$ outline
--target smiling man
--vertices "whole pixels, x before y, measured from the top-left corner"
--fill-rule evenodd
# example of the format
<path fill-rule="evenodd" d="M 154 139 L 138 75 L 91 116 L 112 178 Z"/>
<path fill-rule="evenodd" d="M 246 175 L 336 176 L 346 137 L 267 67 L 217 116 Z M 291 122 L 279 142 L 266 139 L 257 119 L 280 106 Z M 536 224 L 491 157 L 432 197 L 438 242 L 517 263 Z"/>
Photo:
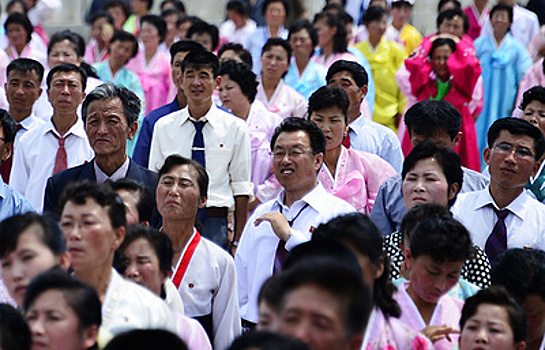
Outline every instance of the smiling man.
<path fill-rule="evenodd" d="M 57 203 L 64 188 L 68 183 L 87 180 L 102 183 L 108 181 L 116 181 L 123 178 L 129 178 L 135 181 L 148 191 L 154 194 L 157 184 L 157 175 L 133 162 L 127 155 L 127 140 L 133 139 L 138 126 L 137 119 L 140 112 L 140 101 L 134 93 L 127 89 L 111 83 L 107 83 L 99 86 L 88 95 L 82 106 L 82 114 L 86 133 L 90 144 L 96 156 L 92 161 L 69 169 L 53 176 L 48 180 L 45 195 L 44 211 L 53 211 L 57 209 Z"/>
<path fill-rule="evenodd" d="M 488 146 L 484 151 L 484 160 L 489 165 L 490 183 L 484 190 L 459 195 L 457 200 L 452 209 L 454 216 L 467 227 L 471 234 L 473 242 L 485 250 L 492 265 L 496 257 L 503 251 L 509 248 L 518 248 L 545 249 L 545 223 L 542 218 L 545 217 L 545 205 L 532 198 L 524 191 L 524 187 L 530 178 L 539 169 L 541 157 L 545 148 L 545 141 L 540 130 L 526 121 L 516 118 L 502 118 L 493 123 L 488 132 Z"/>
<path fill-rule="evenodd" d="M 344 213 L 356 211 L 350 204 L 328 193 L 317 180 L 317 174 L 322 166 L 326 147 L 326 140 L 322 131 L 314 122 L 298 118 L 287 118 L 276 129 L 271 142 L 274 174 L 283 189 L 276 198 L 263 204 L 257 208 L 247 223 L 235 257 L 237 272 L 240 311 L 244 326 L 250 328 L 258 321 L 258 295 L 263 282 L 274 273 L 278 272 L 282 261 L 288 250 L 305 241 L 309 240 L 312 232 L 319 224 Z"/>

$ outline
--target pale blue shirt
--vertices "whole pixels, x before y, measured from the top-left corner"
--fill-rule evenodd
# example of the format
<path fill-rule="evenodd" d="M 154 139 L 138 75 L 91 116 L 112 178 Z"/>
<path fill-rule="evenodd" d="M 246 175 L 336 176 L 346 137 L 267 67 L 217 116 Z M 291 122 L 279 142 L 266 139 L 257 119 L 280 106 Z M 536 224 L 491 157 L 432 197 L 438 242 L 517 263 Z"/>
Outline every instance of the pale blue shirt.
<path fill-rule="evenodd" d="M 0 221 L 10 217 L 17 214 L 22 214 L 35 211 L 33 207 L 30 203 L 25 197 L 8 185 L 4 183 L 0 176 Z"/>

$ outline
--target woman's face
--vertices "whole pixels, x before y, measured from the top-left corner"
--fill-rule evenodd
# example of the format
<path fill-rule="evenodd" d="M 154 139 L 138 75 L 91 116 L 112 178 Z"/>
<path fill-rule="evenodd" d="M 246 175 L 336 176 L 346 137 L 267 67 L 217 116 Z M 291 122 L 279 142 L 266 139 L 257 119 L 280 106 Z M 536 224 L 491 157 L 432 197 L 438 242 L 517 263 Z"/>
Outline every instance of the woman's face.
<path fill-rule="evenodd" d="M 525 349 L 520 345 L 524 342 L 515 343 L 513 331 L 510 325 L 508 314 L 504 306 L 483 303 L 478 306 L 476 313 L 467 320 L 461 332 L 459 340 L 459 346 L 460 350 L 471 350 L 475 349 L 492 350 L 504 350 Z"/>
<path fill-rule="evenodd" d="M 369 37 L 372 37 L 381 38 L 384 34 L 387 28 L 388 23 L 387 19 L 387 15 L 384 15 L 383 17 L 378 20 L 373 21 L 369 22 L 366 26 L 369 34 Z"/>
<path fill-rule="evenodd" d="M 435 158 L 426 158 L 418 161 L 413 168 L 406 175 L 402 183 L 402 194 L 404 199 L 405 205 L 408 210 L 419 204 L 426 203 L 434 203 L 447 207 L 449 200 L 453 199 L 456 194 L 458 184 L 454 184 L 449 187 L 446 177 L 441 166 Z"/>
<path fill-rule="evenodd" d="M 219 96 L 222 102 L 222 106 L 227 109 L 231 111 L 236 115 L 240 117 L 247 117 L 245 116 L 237 115 L 237 112 L 241 111 L 242 108 L 249 108 L 250 104 L 248 97 L 243 93 L 238 83 L 230 78 L 229 75 L 223 75 L 219 88 Z"/>
<path fill-rule="evenodd" d="M 443 81 L 448 81 L 450 78 L 450 72 L 447 63 L 449 58 L 452 53 L 452 49 L 447 45 L 442 45 L 435 48 L 432 54 L 432 68 L 438 78 Z"/>
<path fill-rule="evenodd" d="M 32 349 L 55 350 L 66 350 L 87 349 L 96 343 L 97 328 L 93 326 L 80 331 L 78 316 L 66 301 L 62 291 L 54 289 L 50 289 L 40 294 L 29 307 L 25 314 L 29 326 L 31 330 L 33 343 Z"/>
<path fill-rule="evenodd" d="M 44 233 L 42 227 L 35 223 L 27 228 L 24 232 L 19 235 L 15 249 L 7 254 L 2 259 L 2 277 L 10 294 L 19 306 L 23 306 L 23 300 L 26 293 L 26 289 L 33 277 L 41 273 L 58 264 L 59 261 L 50 248 L 43 243 L 42 238 Z"/>
<path fill-rule="evenodd" d="M 286 11 L 282 2 L 278 1 L 279 2 L 274 2 L 269 4 L 265 12 L 264 18 L 267 25 L 270 26 L 277 27 L 283 25 L 286 19 Z"/>
<path fill-rule="evenodd" d="M 66 39 L 65 40 L 55 43 L 52 47 L 49 53 L 48 58 L 48 64 L 50 69 L 62 63 L 71 63 L 79 66 L 81 63 L 81 57 L 78 56 L 73 43 Z"/>
<path fill-rule="evenodd" d="M 495 33 L 504 34 L 508 31 L 511 24 L 508 13 L 504 11 L 499 10 L 501 11 L 497 11 L 491 16 L 490 17 L 490 21 L 493 29 Z"/>
<path fill-rule="evenodd" d="M 269 79 L 276 80 L 280 80 L 287 71 L 289 67 L 288 54 L 285 49 L 281 46 L 272 46 L 269 50 L 263 53 L 261 57 L 262 69 L 262 74 L 264 78 Z"/>
<path fill-rule="evenodd" d="M 158 47 L 161 40 L 158 29 L 152 24 L 148 22 L 144 22 L 141 27 L 140 36 L 145 48 L 150 48 L 150 49 Z"/>
<path fill-rule="evenodd" d="M 134 42 L 130 41 L 121 41 L 117 40 L 110 44 L 110 60 L 117 66 L 123 66 L 131 59 L 134 48 Z"/>
<path fill-rule="evenodd" d="M 6 34 L 8 38 L 10 43 L 16 48 L 20 48 L 24 47 L 27 43 L 27 39 L 28 33 L 25 29 L 23 25 L 16 23 L 12 23 L 7 26 Z"/>
<path fill-rule="evenodd" d="M 314 26 L 317 32 L 318 36 L 318 45 L 320 48 L 324 48 L 329 45 L 333 44 L 333 39 L 337 31 L 337 27 L 330 27 L 327 22 L 328 21 L 324 18 L 315 23 Z"/>
<path fill-rule="evenodd" d="M 293 53 L 294 57 L 304 57 L 308 59 L 311 55 L 314 49 L 310 35 L 306 29 L 301 29 L 301 30 L 291 35 L 289 40 Z"/>
<path fill-rule="evenodd" d="M 527 105 L 523 112 L 523 119 L 529 122 L 539 128 L 545 136 L 545 104 L 537 100 L 533 100 Z"/>
<path fill-rule="evenodd" d="M 340 147 L 345 136 L 348 130 L 345 120 L 345 117 L 340 108 L 335 106 L 333 106 L 322 110 L 314 111 L 311 114 L 310 119 L 315 122 L 324 133 L 326 138 L 326 151 L 335 149 Z"/>
<path fill-rule="evenodd" d="M 112 17 L 114 21 L 114 28 L 117 30 L 121 30 L 123 26 L 123 25 L 127 18 L 125 14 L 125 13 L 121 7 L 112 7 L 107 10 L 107 11 Z"/>
<path fill-rule="evenodd" d="M 149 242 L 149 241 L 143 238 L 139 238 L 132 242 L 121 254 L 126 264 L 126 269 L 124 275 L 127 278 L 146 287 L 154 292 L 155 294 L 160 295 L 161 289 L 161 285 L 167 276 L 159 269 L 159 259 L 155 251 Z"/>

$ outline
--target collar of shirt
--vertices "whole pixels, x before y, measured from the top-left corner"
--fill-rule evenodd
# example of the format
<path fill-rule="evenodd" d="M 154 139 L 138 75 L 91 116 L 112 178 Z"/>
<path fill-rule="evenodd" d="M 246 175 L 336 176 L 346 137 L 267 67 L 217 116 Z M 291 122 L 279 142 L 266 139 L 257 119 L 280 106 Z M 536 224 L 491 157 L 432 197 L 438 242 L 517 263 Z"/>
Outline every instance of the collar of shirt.
<path fill-rule="evenodd" d="M 361 113 L 358 117 L 349 124 L 349 131 L 352 131 L 357 136 L 360 130 L 359 129 L 369 122 L 366 117 L 362 114 Z"/>
<path fill-rule="evenodd" d="M 62 137 L 66 139 L 68 136 L 73 135 L 82 138 L 87 138 L 84 127 L 82 119 L 78 116 L 75 124 L 68 130 L 64 136 L 61 136 L 57 130 L 56 129 L 51 119 L 47 122 L 47 126 L 44 130 L 44 134 L 46 134 L 50 132 L 55 134 L 60 137 Z"/>
<path fill-rule="evenodd" d="M 124 163 L 110 176 L 109 176 L 102 171 L 94 160 L 93 163 L 96 179 L 98 183 L 103 183 L 109 180 L 114 182 L 120 179 L 125 178 L 128 172 L 130 161 L 129 157 L 127 156 Z"/>
<path fill-rule="evenodd" d="M 301 207 L 308 203 L 310 207 L 314 209 L 318 212 L 323 212 L 327 210 L 328 205 L 327 201 L 322 200 L 327 193 L 320 182 L 317 182 L 317 185 L 310 191 L 304 195 L 301 199 L 296 201 L 292 204 L 291 208 L 287 207 L 284 203 L 285 193 L 285 189 L 283 189 L 277 196 L 275 200 L 275 204 L 286 212 L 291 209 L 297 207 Z"/>
<path fill-rule="evenodd" d="M 520 219 L 524 220 L 524 215 L 526 203 L 530 197 L 526 194 L 526 191 L 521 191 L 523 192 L 506 207 L 502 209 L 508 209 L 512 213 L 519 217 Z M 498 210 L 500 209 L 495 202 L 490 193 L 489 185 L 485 189 L 478 192 L 479 194 L 477 199 L 475 203 L 475 210 L 481 209 L 491 205 Z"/>
<path fill-rule="evenodd" d="M 6 198 L 7 191 L 7 187 L 8 185 L 4 182 L 2 178 L 0 176 L 0 198 Z"/>
<path fill-rule="evenodd" d="M 27 131 L 32 127 L 32 124 L 36 123 L 38 120 L 34 113 L 34 111 L 32 111 L 30 115 L 18 124 L 21 125 L 22 128 Z"/>
<path fill-rule="evenodd" d="M 219 108 L 213 103 L 212 103 L 211 107 L 207 113 L 202 117 L 198 121 L 206 121 L 212 128 L 217 127 L 219 122 L 217 118 L 221 116 L 215 111 Z M 180 125 L 181 125 L 191 120 L 196 121 L 196 119 L 190 116 L 189 109 L 188 105 L 185 108 L 181 110 L 180 117 Z"/>

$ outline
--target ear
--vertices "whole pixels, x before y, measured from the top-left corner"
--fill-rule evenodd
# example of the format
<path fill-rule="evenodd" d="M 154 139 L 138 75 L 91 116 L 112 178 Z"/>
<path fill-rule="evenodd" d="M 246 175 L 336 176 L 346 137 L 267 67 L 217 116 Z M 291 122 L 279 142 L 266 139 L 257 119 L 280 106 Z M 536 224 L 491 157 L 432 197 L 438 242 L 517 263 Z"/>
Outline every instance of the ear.
<path fill-rule="evenodd" d="M 449 187 L 448 199 L 451 200 L 455 197 L 459 189 L 459 185 L 458 183 L 454 183 Z"/>
<path fill-rule="evenodd" d="M 323 153 L 319 153 L 315 155 L 315 171 L 318 172 L 323 163 L 324 155 Z"/>
<path fill-rule="evenodd" d="M 117 228 L 114 233 L 115 235 L 113 243 L 113 246 L 114 250 L 117 250 L 124 240 L 126 233 L 126 228 L 122 226 L 122 227 Z"/>
<path fill-rule="evenodd" d="M 201 209 L 205 207 L 207 202 L 207 197 L 201 197 L 199 201 L 199 209 Z"/>
<path fill-rule="evenodd" d="M 412 269 L 413 259 L 411 251 L 409 247 L 405 247 L 404 252 L 406 265 L 408 270 L 410 271 Z"/>
<path fill-rule="evenodd" d="M 453 142 L 453 147 L 459 146 L 458 145 L 459 143 L 463 135 L 463 134 L 461 131 L 454 137 Z"/>
<path fill-rule="evenodd" d="M 3 159 L 1 159 L 1 161 L 2 163 L 8 159 L 9 159 L 13 152 L 13 142 L 7 142 L 9 143 L 5 143 L 4 147 L 5 149 L 5 153 Z"/>
<path fill-rule="evenodd" d="M 58 257 L 58 262 L 60 266 L 61 266 L 63 270 L 67 271 L 71 265 L 71 256 L 69 252 L 67 251 L 63 253 Z"/>
<path fill-rule="evenodd" d="M 222 78 L 222 77 L 218 75 L 218 77 L 216 77 L 215 82 L 216 84 L 215 89 L 216 89 L 220 86 Z"/>
<path fill-rule="evenodd" d="M 534 170 L 533 177 L 534 175 L 534 178 L 537 173 L 541 165 L 541 161 L 536 161 L 534 166 Z"/>
<path fill-rule="evenodd" d="M 483 158 L 486 164 L 489 165 L 490 154 L 491 152 L 490 148 L 486 147 L 484 151 L 483 152 Z"/>
<path fill-rule="evenodd" d="M 524 350 L 526 347 L 526 343 L 523 341 L 521 341 L 515 344 L 515 350 Z"/>
<path fill-rule="evenodd" d="M 129 127 L 128 139 L 131 140 L 134 138 L 136 133 L 138 129 L 138 122 L 136 121 L 134 121 Z"/>
<path fill-rule="evenodd" d="M 384 261 L 382 261 L 377 264 L 373 264 L 373 279 L 376 280 L 381 277 L 384 272 L 385 268 L 384 265 Z"/>
<path fill-rule="evenodd" d="M 41 89 L 40 87 L 38 94 L 38 99 L 40 97 L 43 91 L 42 87 Z"/>
<path fill-rule="evenodd" d="M 82 331 L 81 337 L 82 343 L 81 342 L 83 350 L 84 349 L 88 349 L 92 347 L 96 344 L 98 335 L 98 326 L 96 325 L 91 325 Z"/>
<path fill-rule="evenodd" d="M 140 225 L 144 226 L 149 227 L 151 226 L 149 221 L 142 221 L 144 222 L 140 222 Z"/>
<path fill-rule="evenodd" d="M 361 99 L 365 98 L 368 92 L 368 85 L 363 85 L 360 89 L 361 95 Z"/>

